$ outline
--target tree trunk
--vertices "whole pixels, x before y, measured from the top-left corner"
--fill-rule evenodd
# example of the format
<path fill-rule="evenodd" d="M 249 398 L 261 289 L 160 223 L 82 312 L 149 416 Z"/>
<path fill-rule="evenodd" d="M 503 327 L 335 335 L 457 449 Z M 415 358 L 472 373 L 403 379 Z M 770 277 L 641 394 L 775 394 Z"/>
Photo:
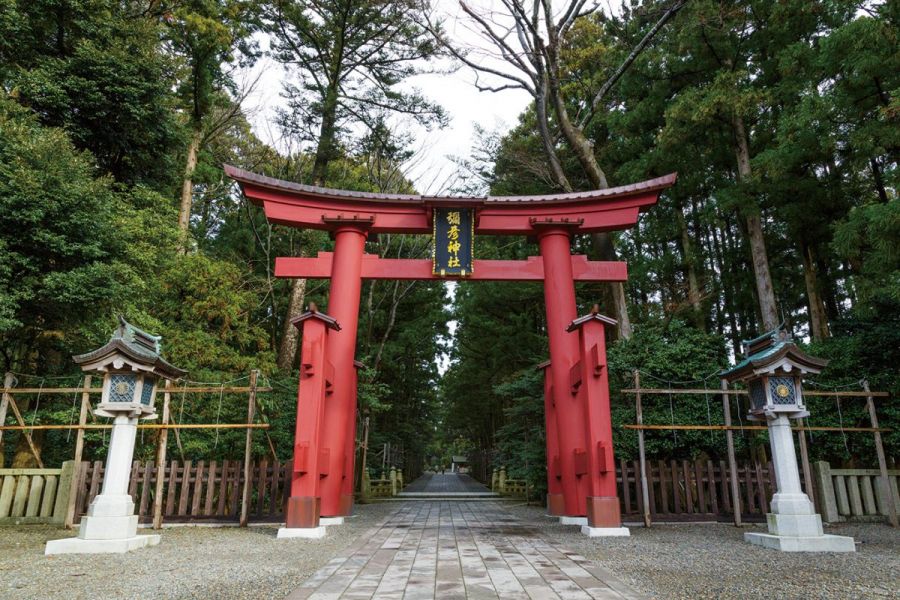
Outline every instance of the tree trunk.
<path fill-rule="evenodd" d="M 192 209 L 193 181 L 193 176 L 197 165 L 200 146 L 202 136 L 202 132 L 198 124 L 192 131 L 190 141 L 188 148 L 183 179 L 180 204 L 178 224 L 182 237 L 182 253 L 187 251 L 190 220 Z"/>
<path fill-rule="evenodd" d="M 575 154 L 580 165 L 595 189 L 605 189 L 609 187 L 607 179 L 594 154 L 592 145 L 583 132 L 570 122 L 559 86 L 558 76 L 555 71 L 555 66 L 552 61 L 548 67 L 549 75 L 549 93 L 559 125 L 567 144 Z M 617 332 L 620 339 L 629 339 L 633 334 L 627 307 L 627 300 L 622 282 L 609 282 L 609 289 L 614 313 L 613 318 L 617 319 Z M 592 235 L 595 245 L 599 248 L 602 260 L 615 261 L 617 258 L 613 241 L 609 233 L 597 233 Z"/>
<path fill-rule="evenodd" d="M 758 207 L 754 203 L 754 207 L 745 208 L 744 213 L 758 299 L 759 306 L 763 329 L 768 331 L 776 328 L 779 323 L 777 312 L 776 301 L 768 261 L 765 241 L 762 225 L 761 213 Z M 740 181 L 745 182 L 752 176 L 748 140 L 743 120 L 741 116 L 735 113 L 732 120 L 735 139 L 735 150 Z"/>
<path fill-rule="evenodd" d="M 292 319 L 303 313 L 307 279 L 294 279 L 292 283 L 290 300 L 288 305 L 287 314 L 283 327 L 283 334 L 277 357 L 277 366 L 280 371 L 288 373 L 292 370 L 297 352 L 299 335 L 299 330 L 291 323 Z"/>
<path fill-rule="evenodd" d="M 815 263 L 813 249 L 811 245 L 801 242 L 801 252 L 803 256 L 804 276 L 808 300 L 810 331 L 812 339 L 816 341 L 821 341 L 830 335 L 828 321 L 824 302 L 819 290 L 818 275 Z"/>
<path fill-rule="evenodd" d="M 548 159 L 552 173 L 557 183 L 565 192 L 569 192 L 573 191 L 572 187 L 565 174 L 560 163 L 554 144 L 553 137 L 550 132 L 548 123 L 547 110 L 547 95 L 546 86 L 543 86 L 538 92 L 539 96 L 534 98 L 537 124 L 545 153 Z"/>
<path fill-rule="evenodd" d="M 687 223 L 681 208 L 676 208 L 675 212 L 679 227 L 681 236 L 681 245 L 688 286 L 688 303 L 690 304 L 692 313 L 692 320 L 697 328 L 701 329 L 705 329 L 705 324 L 701 304 L 701 296 L 696 269 L 696 262 L 693 250 Z"/>

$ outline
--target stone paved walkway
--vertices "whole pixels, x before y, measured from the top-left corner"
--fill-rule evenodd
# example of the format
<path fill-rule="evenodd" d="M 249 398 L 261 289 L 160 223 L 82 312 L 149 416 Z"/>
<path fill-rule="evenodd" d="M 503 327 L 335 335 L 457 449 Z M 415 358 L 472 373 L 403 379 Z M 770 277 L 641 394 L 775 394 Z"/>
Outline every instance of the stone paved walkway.
<path fill-rule="evenodd" d="M 381 525 L 370 530 L 340 555 L 332 560 L 287 598 L 291 600 L 360 599 L 394 599 L 467 598 L 540 599 L 641 598 L 639 594 L 621 583 L 600 567 L 542 537 L 536 529 L 512 516 L 498 500 L 403 501 Z"/>
<path fill-rule="evenodd" d="M 447 495 L 476 493 L 481 494 L 488 494 L 492 491 L 468 475 L 455 473 L 435 474 L 427 473 L 412 482 L 403 489 L 402 493 L 416 493 L 443 494 Z"/>

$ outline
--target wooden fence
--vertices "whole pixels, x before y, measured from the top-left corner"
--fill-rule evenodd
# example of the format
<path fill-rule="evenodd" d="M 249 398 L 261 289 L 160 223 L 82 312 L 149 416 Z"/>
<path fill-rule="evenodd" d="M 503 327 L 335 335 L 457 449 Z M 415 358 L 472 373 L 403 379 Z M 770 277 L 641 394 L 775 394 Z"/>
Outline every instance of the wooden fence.
<path fill-rule="evenodd" d="M 757 462 L 737 463 L 735 482 L 726 461 L 659 461 L 648 461 L 646 467 L 649 513 L 654 520 L 673 521 L 733 520 L 734 514 L 733 488 L 737 490 L 739 511 L 744 520 L 764 520 L 769 508 L 769 500 L 775 491 L 775 477 L 771 463 L 765 465 Z M 645 512 L 641 489 L 640 462 L 621 460 L 617 466 L 617 482 L 623 518 L 640 520 Z"/>
<path fill-rule="evenodd" d="M 166 462 L 164 469 L 158 469 L 153 461 L 133 462 L 129 490 L 135 504 L 135 512 L 141 522 L 152 523 L 154 519 L 154 502 L 158 497 L 162 520 L 173 522 L 200 521 L 239 521 L 242 512 L 245 475 L 244 460 Z M 290 491 L 291 462 L 263 460 L 251 462 L 249 472 L 251 476 L 247 504 L 247 517 L 254 521 L 278 521 L 283 513 L 283 504 Z M 90 503 L 102 487 L 104 465 L 102 461 L 81 462 L 76 474 L 75 522 L 85 514 Z M 161 474 L 162 486 L 157 486 Z"/>
<path fill-rule="evenodd" d="M 885 516 L 889 517 L 900 510 L 900 491 L 898 491 L 898 481 L 900 470 L 889 470 L 886 478 L 881 475 L 881 471 L 876 469 L 832 469 L 827 462 L 816 462 L 814 466 L 816 481 L 817 502 L 823 521 L 831 523 L 849 520 L 880 520 Z"/>
<path fill-rule="evenodd" d="M 63 523 L 68 503 L 69 488 L 74 469 L 74 462 L 69 461 L 59 469 L 0 469 L 0 525 L 46 523 Z"/>

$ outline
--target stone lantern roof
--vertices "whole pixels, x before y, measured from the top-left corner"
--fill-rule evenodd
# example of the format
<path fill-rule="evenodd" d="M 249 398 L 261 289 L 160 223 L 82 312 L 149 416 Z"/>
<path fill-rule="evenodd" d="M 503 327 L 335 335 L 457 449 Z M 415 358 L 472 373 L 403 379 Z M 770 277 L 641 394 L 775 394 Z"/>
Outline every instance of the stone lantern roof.
<path fill-rule="evenodd" d="M 790 371 L 794 369 L 803 374 L 817 374 L 828 364 L 827 360 L 814 357 L 801 350 L 794 342 L 789 333 L 780 326 L 751 340 L 742 341 L 745 357 L 733 367 L 724 371 L 719 374 L 730 382 L 740 381 L 766 373 L 771 373 L 780 368 L 785 371 Z"/>
<path fill-rule="evenodd" d="M 124 364 L 122 357 L 127 358 L 132 367 L 140 370 L 151 371 L 160 376 L 170 379 L 178 379 L 184 376 L 187 372 L 170 364 L 160 356 L 161 348 L 161 337 L 146 332 L 127 322 L 124 317 L 119 316 L 119 325 L 108 342 L 100 348 L 84 354 L 73 356 L 74 362 L 84 368 L 91 369 L 104 370 L 117 359 Z"/>

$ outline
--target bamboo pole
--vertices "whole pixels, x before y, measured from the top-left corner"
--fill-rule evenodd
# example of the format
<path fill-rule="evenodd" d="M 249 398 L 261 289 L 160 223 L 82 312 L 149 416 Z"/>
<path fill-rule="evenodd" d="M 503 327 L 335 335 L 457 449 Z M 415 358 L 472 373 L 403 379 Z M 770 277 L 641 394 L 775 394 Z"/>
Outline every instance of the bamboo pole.
<path fill-rule="evenodd" d="M 157 458 L 156 456 L 157 472 L 153 509 L 153 529 L 161 529 L 163 520 L 163 494 L 165 479 L 168 429 L 161 429 L 158 441 Z M 170 416 L 171 384 L 171 380 L 166 379 L 163 397 L 163 403 L 161 421 L 162 426 L 168 424 Z M 169 484 L 174 486 L 174 480 Z"/>
<path fill-rule="evenodd" d="M 651 518 L 649 506 L 649 494 L 646 467 L 645 442 L 645 435 L 643 429 L 639 429 L 638 434 L 639 454 L 640 476 L 644 525 L 649 528 L 651 524 Z M 639 370 L 634 370 L 634 386 L 638 391 L 635 396 L 636 420 L 639 425 L 643 425 L 641 396 L 640 391 L 640 374 Z M 627 484 L 623 472 L 623 486 Z"/>
<path fill-rule="evenodd" d="M 733 434 L 731 427 L 731 416 L 728 385 L 726 380 L 722 379 L 721 382 L 723 409 L 727 446 L 727 450 L 729 466 L 731 494 L 732 498 L 734 521 L 734 525 L 738 527 L 742 526 L 741 505 L 737 479 L 738 475 L 734 446 Z"/>
<path fill-rule="evenodd" d="M 878 421 L 873 399 L 871 396 L 867 398 L 867 406 L 872 427 L 875 431 L 873 432 L 881 479 L 886 489 L 886 494 L 889 512 L 889 519 L 892 526 L 898 528 L 898 521 L 897 506 L 894 500 L 892 489 L 888 475 L 887 464 L 880 431 L 878 428 Z M 862 387 L 868 391 L 869 385 L 867 380 L 863 380 Z"/>
<path fill-rule="evenodd" d="M 74 465 L 74 471 L 71 479 L 64 523 L 65 529 L 71 529 L 74 523 L 75 511 L 79 483 L 80 465 L 83 457 L 84 437 L 84 430 L 90 405 L 90 387 L 92 379 L 92 375 L 86 375 L 83 384 L 79 417 L 79 430 L 77 428 L 75 448 L 73 457 Z"/>
<path fill-rule="evenodd" d="M 802 419 L 797 419 L 797 427 L 796 427 L 801 458 L 801 464 L 804 478 L 805 492 L 816 509 L 816 498 L 814 493 L 812 473 L 810 467 L 806 437 L 806 428 L 803 426 Z"/>
<path fill-rule="evenodd" d="M 241 511 L 239 523 L 240 527 L 247 527 L 248 521 L 252 467 L 251 462 L 252 440 L 252 435 L 253 429 L 249 426 L 246 431 L 245 444 L 244 467 L 244 476 Z M 250 389 L 248 399 L 248 405 L 247 426 L 253 425 L 256 403 L 256 389 L 258 374 L 258 370 L 255 369 L 250 372 Z"/>

